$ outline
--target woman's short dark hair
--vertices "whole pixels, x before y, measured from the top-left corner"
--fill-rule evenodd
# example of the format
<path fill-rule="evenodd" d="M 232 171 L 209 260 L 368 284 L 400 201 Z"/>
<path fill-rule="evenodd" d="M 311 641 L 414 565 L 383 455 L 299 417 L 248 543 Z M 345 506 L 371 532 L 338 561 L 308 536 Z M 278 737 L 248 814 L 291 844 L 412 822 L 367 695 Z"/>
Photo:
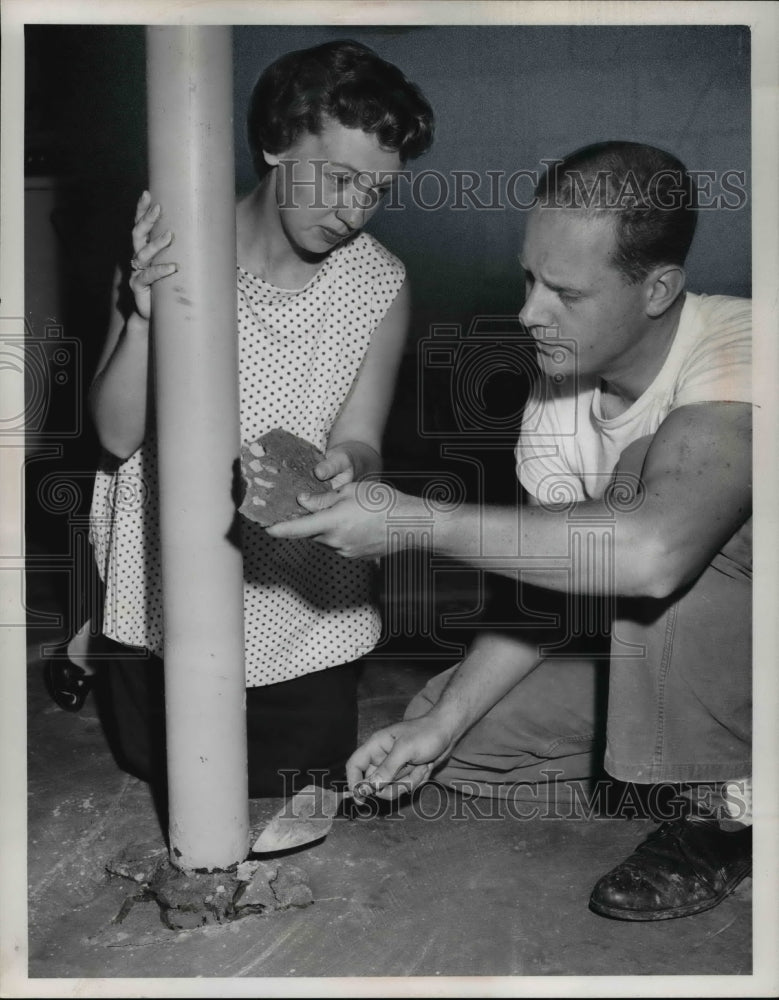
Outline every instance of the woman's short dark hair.
<path fill-rule="evenodd" d="M 409 81 L 397 67 L 380 58 L 372 49 L 356 41 L 342 40 L 288 53 L 278 59 L 263 72 L 253 90 L 247 118 L 247 134 L 256 172 L 261 176 L 268 170 L 262 151 L 277 154 L 283 152 L 305 133 L 320 134 L 329 118 L 348 128 L 358 128 L 375 135 L 383 149 L 398 151 L 402 162 L 420 156 L 432 143 L 434 124 L 433 111 L 417 86 Z"/>
<path fill-rule="evenodd" d="M 616 222 L 617 245 L 612 257 L 613 264 L 630 283 L 641 282 L 654 267 L 664 264 L 683 265 L 693 239 L 697 220 L 696 190 L 692 179 L 683 163 L 670 153 L 649 145 L 623 141 L 613 141 L 589 145 L 550 165 L 537 186 L 537 204 L 564 209 L 582 209 L 613 214 Z"/>

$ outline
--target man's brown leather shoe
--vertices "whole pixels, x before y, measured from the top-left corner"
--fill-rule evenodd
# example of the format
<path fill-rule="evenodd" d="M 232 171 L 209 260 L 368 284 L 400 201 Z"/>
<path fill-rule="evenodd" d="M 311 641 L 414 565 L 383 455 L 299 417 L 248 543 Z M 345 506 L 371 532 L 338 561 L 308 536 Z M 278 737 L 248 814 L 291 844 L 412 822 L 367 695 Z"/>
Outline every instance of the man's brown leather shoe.
<path fill-rule="evenodd" d="M 749 826 L 732 832 L 722 830 L 715 820 L 693 820 L 685 817 L 661 825 L 627 859 L 598 881 L 590 897 L 590 908 L 599 914 L 618 919 L 639 921 L 665 919 L 695 914 L 714 907 L 730 894 L 752 870 L 752 832 Z"/>

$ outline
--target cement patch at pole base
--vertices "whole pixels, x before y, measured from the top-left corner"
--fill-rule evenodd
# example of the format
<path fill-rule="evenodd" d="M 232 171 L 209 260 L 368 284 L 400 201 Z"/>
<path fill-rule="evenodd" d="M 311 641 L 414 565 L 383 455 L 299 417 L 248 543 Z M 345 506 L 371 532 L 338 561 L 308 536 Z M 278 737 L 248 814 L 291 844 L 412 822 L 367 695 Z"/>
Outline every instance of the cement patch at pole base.
<path fill-rule="evenodd" d="M 169 930 L 183 930 L 230 922 L 248 917 L 266 916 L 279 911 L 309 907 L 314 900 L 305 869 L 285 861 L 245 861 L 228 871 L 200 872 L 183 872 L 171 866 L 163 848 L 158 843 L 131 845 L 106 864 L 108 874 L 128 881 L 133 887 L 102 936 L 103 943 L 111 943 L 117 928 L 125 938 L 131 924 L 130 936 L 141 930 L 143 934 L 153 933 L 160 923 Z M 154 904 L 140 920 L 137 912 L 139 904 Z M 135 919 L 127 921 L 132 912 Z"/>

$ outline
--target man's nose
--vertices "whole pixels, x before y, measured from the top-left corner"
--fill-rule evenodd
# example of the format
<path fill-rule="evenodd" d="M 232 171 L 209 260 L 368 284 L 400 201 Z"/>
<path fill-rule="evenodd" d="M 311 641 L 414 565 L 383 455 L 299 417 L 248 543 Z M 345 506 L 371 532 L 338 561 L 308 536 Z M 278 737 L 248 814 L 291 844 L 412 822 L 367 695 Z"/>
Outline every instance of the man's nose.
<path fill-rule="evenodd" d="M 536 281 L 527 294 L 519 315 L 520 322 L 530 330 L 541 328 L 556 327 L 555 319 L 548 296 L 550 294 Z"/>

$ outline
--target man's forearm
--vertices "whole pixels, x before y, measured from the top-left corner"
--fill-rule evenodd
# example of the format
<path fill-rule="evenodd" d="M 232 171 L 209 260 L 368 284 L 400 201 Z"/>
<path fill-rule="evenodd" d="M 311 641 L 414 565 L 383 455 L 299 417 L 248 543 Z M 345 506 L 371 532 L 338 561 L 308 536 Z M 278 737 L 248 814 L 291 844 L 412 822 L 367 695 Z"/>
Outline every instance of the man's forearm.
<path fill-rule="evenodd" d="M 651 593 L 652 582 L 648 538 L 635 511 L 616 512 L 602 501 L 586 501 L 561 509 L 530 506 L 508 507 L 464 505 L 455 510 L 437 513 L 430 537 L 433 550 L 437 554 L 459 559 L 501 575 L 515 577 L 519 571 L 524 582 L 549 589 L 600 596 L 614 593 L 635 596 Z"/>
<path fill-rule="evenodd" d="M 392 491 L 389 505 L 383 493 L 379 504 L 358 484 L 346 485 L 329 509 L 267 529 L 272 537 L 313 537 L 349 558 L 374 558 L 414 546 L 510 577 L 520 576 L 526 583 L 552 590 L 596 596 L 666 596 L 668 554 L 659 528 L 666 513 L 662 505 L 647 516 L 648 503 L 634 509 L 615 510 L 604 501 L 584 501 L 559 509 L 539 507 L 480 507 L 470 504 L 444 509 L 426 499 Z"/>
<path fill-rule="evenodd" d="M 478 635 L 452 677 L 437 703 L 428 713 L 428 717 L 447 734 L 453 743 L 460 739 L 464 733 L 502 699 L 504 695 L 533 670 L 540 660 L 537 646 L 498 632 L 483 632 Z"/>

